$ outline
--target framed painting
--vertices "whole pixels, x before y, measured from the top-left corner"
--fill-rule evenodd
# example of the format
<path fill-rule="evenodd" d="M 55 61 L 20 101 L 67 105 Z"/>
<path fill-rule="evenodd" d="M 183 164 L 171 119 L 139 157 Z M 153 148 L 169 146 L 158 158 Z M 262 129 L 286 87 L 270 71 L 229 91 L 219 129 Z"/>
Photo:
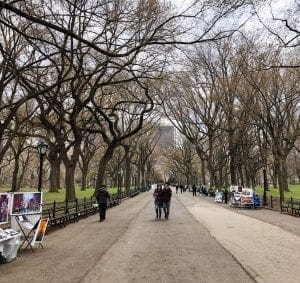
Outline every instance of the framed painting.
<path fill-rule="evenodd" d="M 8 222 L 9 213 L 10 201 L 10 194 L 6 193 L 0 193 L 0 224 L 3 224 Z"/>
<path fill-rule="evenodd" d="M 18 192 L 12 194 L 12 196 L 11 215 L 15 215 L 34 214 L 41 213 L 42 211 L 42 193 L 40 192 Z"/>

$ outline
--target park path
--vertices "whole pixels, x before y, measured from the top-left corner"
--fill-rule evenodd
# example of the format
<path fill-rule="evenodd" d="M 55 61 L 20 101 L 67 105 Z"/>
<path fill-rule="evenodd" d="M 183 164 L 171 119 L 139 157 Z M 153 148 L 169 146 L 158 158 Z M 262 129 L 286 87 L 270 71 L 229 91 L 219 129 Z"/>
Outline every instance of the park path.
<path fill-rule="evenodd" d="M 152 196 L 148 193 L 144 196 L 151 199 L 141 212 L 131 224 L 128 230 L 119 240 L 101 259 L 86 276 L 83 281 L 84 283 L 95 282 L 175 282 L 254 282 L 230 253 L 220 246 L 214 238 L 210 236 L 209 231 L 195 219 L 176 197 L 172 199 L 170 218 L 167 220 L 163 219 L 159 220 L 154 219 L 154 212 Z"/>
<path fill-rule="evenodd" d="M 250 274 L 254 277 L 257 282 L 296 282 L 300 282 L 300 271 L 299 267 L 300 257 L 300 239 L 299 230 L 300 220 L 291 216 L 283 215 L 277 212 L 264 210 L 252 210 L 248 211 L 242 210 L 232 211 L 224 208 L 201 197 L 192 197 L 191 194 L 177 195 L 180 200 L 196 219 L 208 229 L 213 237 L 237 259 Z M 272 222 L 278 224 L 276 225 L 266 222 Z M 249 217 L 251 215 L 256 218 Z M 288 227 L 290 231 L 287 231 Z"/>
<path fill-rule="evenodd" d="M 6 264 L 0 265 L 0 282 L 81 282 L 118 282 L 236 282 L 299 282 L 299 269 L 295 265 L 299 263 L 300 249 L 300 236 L 295 228 L 299 219 L 264 210 L 252 211 L 232 211 L 198 196 L 193 198 L 191 193 L 173 194 L 170 220 L 154 220 L 152 190 L 125 201 L 120 205 L 108 210 L 106 222 L 98 223 L 98 214 L 48 234 L 44 241 L 45 249 L 37 249 L 33 254 L 29 250 L 20 252 L 16 261 Z M 291 232 L 272 224 L 272 215 L 275 223 L 279 223 L 281 227 L 289 228 L 288 221 L 293 222 Z M 250 217 L 241 213 L 254 214 Z"/>

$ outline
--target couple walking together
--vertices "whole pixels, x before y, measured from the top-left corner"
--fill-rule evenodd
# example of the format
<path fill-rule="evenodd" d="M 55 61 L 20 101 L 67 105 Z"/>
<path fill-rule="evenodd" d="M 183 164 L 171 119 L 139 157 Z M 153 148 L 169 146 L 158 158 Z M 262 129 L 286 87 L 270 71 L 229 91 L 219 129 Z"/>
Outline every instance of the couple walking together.
<path fill-rule="evenodd" d="M 154 198 L 154 202 L 156 215 L 156 219 L 161 219 L 161 213 L 163 208 L 165 219 L 168 219 L 170 210 L 170 203 L 172 195 L 172 191 L 169 183 L 165 183 L 165 187 L 164 185 L 163 189 L 161 185 L 157 185 L 157 187 L 154 192 L 153 196 Z"/>

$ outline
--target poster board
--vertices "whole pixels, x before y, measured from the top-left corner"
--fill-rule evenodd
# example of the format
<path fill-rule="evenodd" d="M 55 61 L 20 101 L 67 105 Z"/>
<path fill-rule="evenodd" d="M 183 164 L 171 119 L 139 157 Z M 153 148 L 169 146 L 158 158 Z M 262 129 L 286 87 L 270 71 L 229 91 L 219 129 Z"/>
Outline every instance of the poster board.
<path fill-rule="evenodd" d="M 18 192 L 12 194 L 11 207 L 11 215 L 15 215 L 34 214 L 38 214 L 42 212 L 42 193 L 40 192 Z"/>
<path fill-rule="evenodd" d="M 215 202 L 220 203 L 222 203 L 223 199 L 223 192 L 216 191 L 215 194 Z"/>
<path fill-rule="evenodd" d="M 240 207 L 241 205 L 242 188 L 242 186 L 230 186 L 231 197 L 230 201 L 230 205 L 234 207 Z"/>
<path fill-rule="evenodd" d="M 37 243 L 41 245 L 44 238 L 48 224 L 49 218 L 41 218 L 39 221 L 38 225 L 36 230 L 31 244 L 34 245 Z"/>
<path fill-rule="evenodd" d="M 10 199 L 10 194 L 6 193 L 0 193 L 0 224 L 8 223 L 10 206 L 10 202 L 11 198 Z"/>
<path fill-rule="evenodd" d="M 253 206 L 253 189 L 251 188 L 243 188 L 242 190 L 241 201 L 241 205 L 244 206 Z"/>

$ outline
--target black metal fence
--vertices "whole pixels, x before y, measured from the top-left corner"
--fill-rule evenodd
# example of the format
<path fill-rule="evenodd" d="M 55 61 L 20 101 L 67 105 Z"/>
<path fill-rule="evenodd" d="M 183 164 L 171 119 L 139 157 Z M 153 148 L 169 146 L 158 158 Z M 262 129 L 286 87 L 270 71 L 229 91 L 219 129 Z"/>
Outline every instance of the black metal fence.
<path fill-rule="evenodd" d="M 263 207 L 275 210 L 281 211 L 281 206 L 280 199 L 279 197 L 275 197 L 271 195 L 266 197 L 266 202 L 264 205 L 263 201 L 263 197 L 260 197 L 260 202 Z M 289 202 L 300 202 L 300 199 L 297 199 L 292 197 L 291 198 L 287 198 L 286 197 L 285 202 L 291 201 Z"/>

